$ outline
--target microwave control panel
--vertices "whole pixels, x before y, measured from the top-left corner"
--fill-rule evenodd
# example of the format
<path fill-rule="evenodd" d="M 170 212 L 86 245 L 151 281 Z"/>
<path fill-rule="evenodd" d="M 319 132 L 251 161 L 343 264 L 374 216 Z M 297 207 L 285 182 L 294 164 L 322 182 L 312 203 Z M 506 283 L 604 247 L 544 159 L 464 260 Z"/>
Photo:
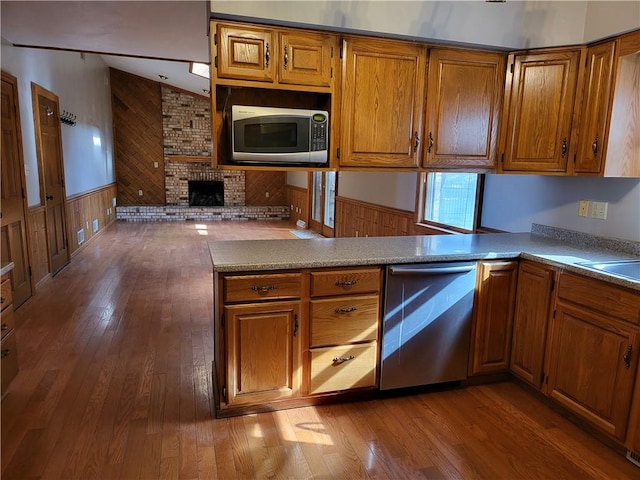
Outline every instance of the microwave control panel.
<path fill-rule="evenodd" d="M 327 134 L 328 119 L 326 115 L 321 113 L 316 113 L 311 116 L 310 129 L 310 151 L 320 151 L 327 150 L 328 147 Z"/>

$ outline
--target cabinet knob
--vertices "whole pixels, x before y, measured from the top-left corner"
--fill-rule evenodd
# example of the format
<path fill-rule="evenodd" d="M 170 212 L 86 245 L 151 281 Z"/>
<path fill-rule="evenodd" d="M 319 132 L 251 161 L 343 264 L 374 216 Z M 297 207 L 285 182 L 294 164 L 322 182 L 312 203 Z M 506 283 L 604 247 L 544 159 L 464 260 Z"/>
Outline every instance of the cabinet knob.
<path fill-rule="evenodd" d="M 5 302 L 5 298 L 4 297 L 0 297 L 0 304 L 4 303 Z"/>
<path fill-rule="evenodd" d="M 7 323 L 3 323 L 0 328 L 1 331 L 6 331 L 9 327 Z"/>
<path fill-rule="evenodd" d="M 563 159 L 566 155 L 568 150 L 568 141 L 566 137 L 562 139 L 561 156 Z"/>
<path fill-rule="evenodd" d="M 417 130 L 414 134 L 414 146 L 413 151 L 414 153 L 417 152 L 419 145 L 420 141 L 419 136 Z"/>
<path fill-rule="evenodd" d="M 433 148 L 434 142 L 432 132 L 429 132 L 428 138 L 429 142 L 428 147 L 428 153 L 431 153 Z"/>
<path fill-rule="evenodd" d="M 261 294 L 265 294 L 269 293 L 269 292 L 277 289 L 278 288 L 274 285 L 255 285 L 250 288 L 254 291 Z"/>
<path fill-rule="evenodd" d="M 630 343 L 627 348 L 623 357 L 626 369 L 629 369 L 631 365 L 631 359 L 633 348 L 633 347 Z"/>
<path fill-rule="evenodd" d="M 592 145 L 592 150 L 594 157 L 597 156 L 598 150 L 599 135 L 597 133 L 594 140 L 594 141 Z"/>
<path fill-rule="evenodd" d="M 1 355 L 0 353 L 0 358 L 4 358 L 8 356 L 11 352 L 11 350 L 7 348 L 7 349 L 2 350 Z"/>

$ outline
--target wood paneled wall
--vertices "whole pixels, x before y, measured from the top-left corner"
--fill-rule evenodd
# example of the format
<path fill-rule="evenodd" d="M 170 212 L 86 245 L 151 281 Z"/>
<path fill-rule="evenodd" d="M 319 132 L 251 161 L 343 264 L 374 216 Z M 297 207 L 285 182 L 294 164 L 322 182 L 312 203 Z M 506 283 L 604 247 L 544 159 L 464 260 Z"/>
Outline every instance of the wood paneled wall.
<path fill-rule="evenodd" d="M 46 211 L 44 206 L 38 206 L 29 209 L 28 213 L 27 226 L 29 233 L 29 245 L 31 257 L 32 278 L 33 284 L 37 287 L 39 283 L 48 278 L 50 272 L 48 260 L 48 242 L 46 228 Z"/>
<path fill-rule="evenodd" d="M 245 204 L 248 206 L 279 206 L 286 205 L 286 173 L 283 171 L 277 171 L 273 172 L 267 171 L 255 171 L 249 170 L 245 172 Z"/>
<path fill-rule="evenodd" d="M 286 186 L 287 205 L 290 207 L 290 221 L 293 225 L 299 220 L 303 220 L 307 225 L 309 218 L 309 208 L 308 191 L 307 189 L 291 185 Z"/>
<path fill-rule="evenodd" d="M 110 69 L 115 163 L 118 192 L 118 202 L 122 205 L 166 205 L 163 142 L 162 100 L 160 83 L 149 80 L 115 69 Z"/>
<path fill-rule="evenodd" d="M 415 224 L 415 213 L 387 207 L 338 196 L 336 200 L 336 224 L 335 229 L 336 237 L 390 236 L 416 235 L 439 234 L 448 233 Z"/>
<path fill-rule="evenodd" d="M 67 223 L 69 235 L 69 246 L 71 254 L 75 254 L 82 245 L 78 245 L 78 237 L 77 233 L 80 229 L 84 230 L 84 245 L 116 219 L 115 208 L 113 205 L 113 199 L 116 198 L 116 185 L 112 184 L 95 190 L 67 198 Z M 93 232 L 93 221 L 98 220 L 98 228 L 97 232 Z"/>

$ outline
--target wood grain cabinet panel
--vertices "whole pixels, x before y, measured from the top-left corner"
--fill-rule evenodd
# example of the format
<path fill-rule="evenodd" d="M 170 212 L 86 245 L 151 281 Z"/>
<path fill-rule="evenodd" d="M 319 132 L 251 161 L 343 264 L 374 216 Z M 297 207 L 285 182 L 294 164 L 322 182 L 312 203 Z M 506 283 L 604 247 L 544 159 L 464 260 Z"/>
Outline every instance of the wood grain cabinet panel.
<path fill-rule="evenodd" d="M 270 300 L 292 298 L 299 298 L 301 295 L 301 273 L 279 273 L 277 274 L 267 274 L 228 276 L 224 277 L 224 300 L 227 302 L 249 302 L 261 300 Z"/>
<path fill-rule="evenodd" d="M 324 33 L 286 31 L 279 34 L 280 57 L 279 68 L 279 82 L 285 84 L 310 85 L 330 87 L 332 83 L 332 60 L 334 53 L 334 36 Z"/>
<path fill-rule="evenodd" d="M 313 349 L 311 353 L 310 372 L 310 394 L 316 394 L 337 391 L 343 391 L 376 386 L 377 382 L 376 370 L 377 358 L 377 342 L 359 345 L 348 345 Z"/>
<path fill-rule="evenodd" d="M 18 372 L 18 367 L 17 348 L 15 334 L 15 321 L 13 303 L 13 292 L 9 273 L 5 273 L 0 279 L 0 307 L 1 311 L 0 316 L 1 322 L 0 367 L 1 384 L 0 387 L 0 396 L 5 397 L 10 384 L 16 376 Z"/>
<path fill-rule="evenodd" d="M 518 270 L 518 261 L 480 261 L 478 265 L 477 287 L 475 300 L 469 372 L 470 375 L 507 372 L 509 368 L 511 349 L 511 336 L 512 332 Z"/>
<path fill-rule="evenodd" d="M 217 50 L 217 77 L 224 78 L 250 80 L 272 82 L 275 77 L 275 49 L 273 33 L 271 29 L 230 24 L 217 24 L 218 41 Z"/>
<path fill-rule="evenodd" d="M 380 299 L 378 295 L 370 295 L 366 296 L 352 296 L 323 299 L 316 299 L 311 301 L 310 328 L 310 347 L 314 347 L 352 343 L 376 341 L 378 337 L 378 330 L 380 314 L 379 309 Z"/>
<path fill-rule="evenodd" d="M 582 309 L 560 303 L 552 320 L 549 370 L 548 379 L 548 393 L 550 397 L 603 432 L 623 441 L 626 435 L 629 412 L 636 373 L 640 332 L 635 328 L 620 322 L 614 322 L 602 315 L 592 313 Z"/>
<path fill-rule="evenodd" d="M 545 349 L 549 316 L 552 303 L 552 291 L 555 274 L 554 270 L 532 262 L 522 261 L 519 267 L 511 353 L 511 369 L 512 373 L 537 388 L 542 387 Z"/>
<path fill-rule="evenodd" d="M 607 137 L 607 130 L 609 111 L 609 105 L 612 91 L 613 69 L 614 55 L 616 42 L 613 41 L 587 48 L 587 62 L 585 72 L 585 83 L 583 93 L 580 124 L 576 159 L 574 167 L 574 173 L 581 174 L 589 173 L 598 174 L 602 171 Z"/>
<path fill-rule="evenodd" d="M 380 291 L 381 285 L 381 279 L 380 268 L 372 268 L 337 270 L 327 271 L 315 271 L 311 272 L 311 296 L 316 297 L 322 296 L 354 294 Z"/>
<path fill-rule="evenodd" d="M 506 55 L 497 53 L 444 49 L 433 49 L 430 53 L 427 92 L 427 118 L 424 138 L 425 146 L 424 167 L 456 168 L 463 167 L 480 168 L 492 168 L 496 166 L 499 118 L 503 95 Z"/>
<path fill-rule="evenodd" d="M 339 163 L 341 167 L 400 167 L 417 168 L 423 143 L 421 139 L 426 55 L 426 47 L 415 43 L 360 37 L 350 37 L 344 41 L 342 88 L 341 150 Z"/>
<path fill-rule="evenodd" d="M 506 172 L 553 173 L 561 174 L 566 172 L 569 159 L 573 159 L 575 147 L 572 143 L 572 128 L 574 121 L 574 107 L 578 82 L 582 49 L 539 52 L 511 55 L 509 63 L 514 71 L 507 76 L 503 119 L 504 123 L 504 157 L 502 161 L 502 170 Z"/>
<path fill-rule="evenodd" d="M 298 301 L 288 302 L 266 302 L 258 304 L 232 305 L 225 307 L 225 317 L 227 324 L 227 403 L 231 405 L 259 403 L 293 397 L 299 393 L 300 351 L 301 340 L 299 317 L 300 305 Z"/>

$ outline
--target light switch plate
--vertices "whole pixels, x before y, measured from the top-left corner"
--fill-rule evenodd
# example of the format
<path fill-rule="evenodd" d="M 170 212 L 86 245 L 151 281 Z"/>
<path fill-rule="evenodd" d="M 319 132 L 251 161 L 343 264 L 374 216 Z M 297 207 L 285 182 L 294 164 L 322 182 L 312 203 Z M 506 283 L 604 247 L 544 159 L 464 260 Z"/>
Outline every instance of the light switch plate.
<path fill-rule="evenodd" d="M 589 201 L 587 200 L 582 200 L 579 202 L 579 206 L 578 215 L 582 217 L 588 217 L 589 213 Z"/>

